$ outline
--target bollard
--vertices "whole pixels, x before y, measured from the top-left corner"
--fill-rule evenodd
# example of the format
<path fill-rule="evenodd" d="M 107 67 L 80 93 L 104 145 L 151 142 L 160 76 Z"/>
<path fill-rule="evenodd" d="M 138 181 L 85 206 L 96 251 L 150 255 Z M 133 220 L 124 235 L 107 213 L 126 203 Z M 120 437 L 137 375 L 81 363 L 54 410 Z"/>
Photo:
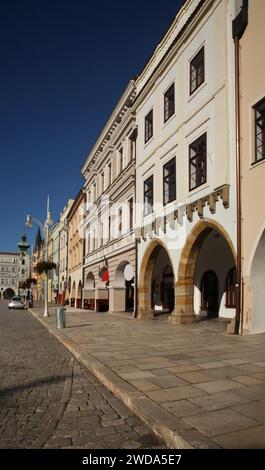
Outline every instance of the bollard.
<path fill-rule="evenodd" d="M 65 328 L 65 314 L 63 306 L 55 309 L 56 317 L 56 327 L 59 329 Z"/>

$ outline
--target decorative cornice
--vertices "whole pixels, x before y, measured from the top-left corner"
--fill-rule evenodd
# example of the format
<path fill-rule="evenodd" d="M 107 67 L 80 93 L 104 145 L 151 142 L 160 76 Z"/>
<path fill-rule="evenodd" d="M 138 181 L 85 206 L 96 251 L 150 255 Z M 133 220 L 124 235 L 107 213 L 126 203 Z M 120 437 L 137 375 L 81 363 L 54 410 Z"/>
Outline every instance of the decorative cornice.
<path fill-rule="evenodd" d="M 141 238 L 146 241 L 147 236 L 152 239 L 153 235 L 159 236 L 159 228 L 166 234 L 167 224 L 172 230 L 176 229 L 176 223 L 182 225 L 183 221 L 183 217 L 186 213 L 187 220 L 192 223 L 193 219 L 193 215 L 195 211 L 202 220 L 204 217 L 204 208 L 207 204 L 212 215 L 216 212 L 216 203 L 221 199 L 225 209 L 229 208 L 230 200 L 229 189 L 231 188 L 226 184 L 215 189 L 214 192 L 191 203 L 183 206 L 178 209 L 173 209 L 169 214 L 158 217 L 150 223 L 135 229 L 135 235 L 138 242 Z"/>

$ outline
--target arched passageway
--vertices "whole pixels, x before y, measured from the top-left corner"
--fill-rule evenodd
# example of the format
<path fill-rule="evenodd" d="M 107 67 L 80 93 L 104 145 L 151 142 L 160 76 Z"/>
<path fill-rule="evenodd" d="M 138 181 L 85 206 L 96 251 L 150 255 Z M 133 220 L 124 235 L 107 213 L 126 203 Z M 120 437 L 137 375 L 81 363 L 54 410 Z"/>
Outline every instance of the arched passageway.
<path fill-rule="evenodd" d="M 165 313 L 169 314 L 173 311 L 175 303 L 174 284 L 175 286 L 173 269 L 169 254 L 166 248 L 160 240 L 156 239 L 151 241 L 146 251 L 142 261 L 139 278 L 138 297 L 138 308 L 137 317 L 142 318 L 148 318 L 160 314 Z"/>
<path fill-rule="evenodd" d="M 82 306 L 82 283 L 83 282 L 79 281 L 77 291 L 76 300 L 75 304 L 76 308 L 81 308 Z"/>
<path fill-rule="evenodd" d="M 121 261 L 116 269 L 114 279 L 110 289 L 110 310 L 114 312 L 120 312 L 133 311 L 134 307 L 134 271 L 132 265 L 126 260 Z"/>
<path fill-rule="evenodd" d="M 255 253 L 252 263 L 250 273 L 250 285 L 252 296 L 252 313 L 251 317 L 252 321 L 252 327 L 251 329 L 252 333 L 260 333 L 265 331 L 265 268 L 265 229 L 257 246 Z"/>
<path fill-rule="evenodd" d="M 70 299 L 70 305 L 71 307 L 75 307 L 76 290 L 76 285 L 74 280 L 71 290 Z"/>
<path fill-rule="evenodd" d="M 201 293 L 201 310 L 205 311 L 208 317 L 214 317 L 218 316 L 219 306 L 219 286 L 218 277 L 214 270 L 209 270 L 204 273 L 202 277 L 200 289 Z"/>
<path fill-rule="evenodd" d="M 3 295 L 5 300 L 6 299 L 11 299 L 14 295 L 15 297 L 15 291 L 13 289 L 9 288 L 8 288 L 4 291 Z"/>
<path fill-rule="evenodd" d="M 187 323 L 195 321 L 196 316 L 220 317 L 227 318 L 233 318 L 235 314 L 234 294 L 235 290 L 235 275 L 232 279 L 234 284 L 228 284 L 228 276 L 231 270 L 235 270 L 235 252 L 230 238 L 221 225 L 214 221 L 208 219 L 204 219 L 197 224 L 188 236 L 184 247 L 181 253 L 178 269 L 178 280 L 176 286 L 176 297 L 175 310 L 171 318 L 171 320 L 177 323 Z"/>
<path fill-rule="evenodd" d="M 89 272 L 86 276 L 85 280 L 85 284 L 83 292 L 83 308 L 89 310 L 94 310 L 95 308 L 95 278 L 93 273 Z"/>

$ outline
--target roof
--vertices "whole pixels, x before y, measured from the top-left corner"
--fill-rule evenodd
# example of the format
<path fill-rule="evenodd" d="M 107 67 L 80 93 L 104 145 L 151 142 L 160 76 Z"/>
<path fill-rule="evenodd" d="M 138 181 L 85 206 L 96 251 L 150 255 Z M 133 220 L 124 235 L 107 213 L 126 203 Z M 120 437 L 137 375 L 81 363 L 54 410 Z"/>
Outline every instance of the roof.
<path fill-rule="evenodd" d="M 83 188 L 81 188 L 74 200 L 74 201 L 68 213 L 67 218 L 68 221 L 71 220 L 74 215 L 78 209 L 78 208 L 80 204 L 84 198 L 84 193 Z"/>

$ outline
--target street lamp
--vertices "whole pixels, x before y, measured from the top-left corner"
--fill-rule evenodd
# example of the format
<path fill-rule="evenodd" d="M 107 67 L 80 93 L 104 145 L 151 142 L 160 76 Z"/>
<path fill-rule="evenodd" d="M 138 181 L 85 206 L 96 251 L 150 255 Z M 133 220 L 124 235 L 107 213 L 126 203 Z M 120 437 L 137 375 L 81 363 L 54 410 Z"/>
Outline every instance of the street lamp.
<path fill-rule="evenodd" d="M 49 230 L 49 226 L 53 226 L 53 222 L 50 210 L 49 211 L 49 207 L 50 201 L 49 200 L 49 196 L 48 194 L 47 201 L 47 214 L 46 219 L 43 226 L 41 222 L 30 215 L 27 215 L 25 226 L 31 229 L 34 221 L 41 228 L 44 240 L 44 259 L 47 263 L 48 259 L 48 244 Z M 45 304 L 43 317 L 47 317 L 49 316 L 48 309 L 48 276 L 46 271 L 45 286 Z"/>

